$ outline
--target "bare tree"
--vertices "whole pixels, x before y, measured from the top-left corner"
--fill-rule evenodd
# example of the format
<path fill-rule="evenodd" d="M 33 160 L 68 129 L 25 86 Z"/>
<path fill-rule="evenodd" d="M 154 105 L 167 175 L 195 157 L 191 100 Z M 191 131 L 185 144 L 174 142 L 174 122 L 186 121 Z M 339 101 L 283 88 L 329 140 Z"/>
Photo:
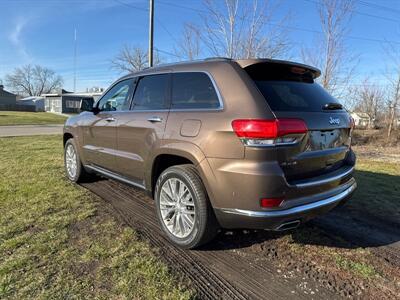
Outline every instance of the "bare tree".
<path fill-rule="evenodd" d="M 367 114 L 370 120 L 369 127 L 372 128 L 376 124 L 381 107 L 384 100 L 385 95 L 383 90 L 378 86 L 370 83 L 368 77 L 356 90 L 355 96 L 357 103 L 355 106 L 355 110 L 362 112 Z"/>
<path fill-rule="evenodd" d="M 58 75 L 52 70 L 42 66 L 38 65 L 33 66 L 31 65 L 26 65 L 19 68 L 17 68 L 10 74 L 6 75 L 5 80 L 7 85 L 10 89 L 19 94 L 29 96 L 39 96 L 46 93 L 49 93 L 61 88 L 63 82 L 62 77 Z"/>
<path fill-rule="evenodd" d="M 204 24 L 197 31 L 202 42 L 214 56 L 222 56 L 230 58 L 248 58 L 267 57 L 271 58 L 284 55 L 288 50 L 289 44 L 286 30 L 279 24 L 284 22 L 288 19 L 285 17 L 280 21 L 271 24 L 272 16 L 276 17 L 275 11 L 277 7 L 272 5 L 269 0 L 262 0 L 260 5 L 258 0 L 249 1 L 229 0 L 225 0 L 221 6 L 220 3 L 210 0 L 204 0 L 205 13 L 200 14 Z M 187 49 L 187 44 L 183 43 L 180 47 Z M 190 27 L 196 28 L 195 24 Z"/>
<path fill-rule="evenodd" d="M 175 47 L 175 53 L 179 58 L 187 60 L 194 60 L 200 56 L 200 48 L 201 50 L 200 44 L 201 40 L 200 39 L 200 32 L 197 27 L 190 23 L 185 23 L 183 28 L 182 37 L 181 39 Z"/>
<path fill-rule="evenodd" d="M 355 66 L 355 57 L 349 54 L 345 46 L 345 36 L 348 32 L 348 25 L 352 17 L 356 0 L 321 0 L 318 5 L 318 10 L 323 34 L 318 42 L 319 46 L 315 47 L 302 49 L 303 61 L 319 67 L 322 73 L 319 79 L 322 86 L 333 94 L 337 96 L 347 88 L 347 84 Z"/>
<path fill-rule="evenodd" d="M 388 129 L 387 138 L 389 139 L 393 130 L 395 118 L 396 118 L 397 112 L 400 102 L 400 52 L 399 48 L 393 45 L 389 44 L 385 51 L 390 60 L 390 65 L 387 77 L 389 85 L 388 88 L 388 97 L 389 95 L 388 104 L 389 109 L 387 118 L 388 120 Z"/>
<path fill-rule="evenodd" d="M 121 73 L 126 72 L 130 73 L 135 72 L 142 70 L 148 66 L 148 55 L 147 50 L 137 46 L 124 45 L 120 50 L 118 54 L 111 60 L 111 64 L 112 68 L 121 72 Z M 160 59 L 156 51 L 154 59 L 154 64 L 156 65 L 160 63 Z"/>

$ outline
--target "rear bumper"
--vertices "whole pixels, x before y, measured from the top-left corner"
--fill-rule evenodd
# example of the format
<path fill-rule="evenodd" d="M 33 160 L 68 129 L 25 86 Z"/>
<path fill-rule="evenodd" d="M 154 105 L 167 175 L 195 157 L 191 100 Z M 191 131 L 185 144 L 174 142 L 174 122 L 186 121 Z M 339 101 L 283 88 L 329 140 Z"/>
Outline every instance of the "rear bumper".
<path fill-rule="evenodd" d="M 332 191 L 318 195 L 319 200 L 309 203 L 285 209 L 279 210 L 258 211 L 229 208 L 221 208 L 215 209 L 216 216 L 222 227 L 231 229 L 236 228 L 261 229 L 279 230 L 284 229 L 285 224 L 299 224 L 307 221 L 319 215 L 326 213 L 349 198 L 358 186 L 353 178 L 344 185 Z"/>

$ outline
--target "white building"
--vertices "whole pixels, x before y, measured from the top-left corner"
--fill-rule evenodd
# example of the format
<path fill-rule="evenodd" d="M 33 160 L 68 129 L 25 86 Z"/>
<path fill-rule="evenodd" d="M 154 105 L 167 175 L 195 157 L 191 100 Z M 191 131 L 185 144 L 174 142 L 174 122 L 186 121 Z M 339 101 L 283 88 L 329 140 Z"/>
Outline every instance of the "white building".
<path fill-rule="evenodd" d="M 24 98 L 16 101 L 17 105 L 25 105 L 34 106 L 36 112 L 44 112 L 45 110 L 45 98 L 43 97 L 32 96 L 30 97 Z"/>

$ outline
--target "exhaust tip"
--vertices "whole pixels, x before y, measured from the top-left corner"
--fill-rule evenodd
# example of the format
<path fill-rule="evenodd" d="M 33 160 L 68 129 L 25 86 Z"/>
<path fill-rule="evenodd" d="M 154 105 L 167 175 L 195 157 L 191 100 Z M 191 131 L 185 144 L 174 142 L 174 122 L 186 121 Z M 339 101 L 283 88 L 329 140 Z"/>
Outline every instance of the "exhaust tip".
<path fill-rule="evenodd" d="M 296 221 L 292 221 L 280 224 L 275 230 L 277 231 L 281 231 L 293 229 L 298 227 L 300 224 L 301 223 L 300 220 L 294 220 Z"/>

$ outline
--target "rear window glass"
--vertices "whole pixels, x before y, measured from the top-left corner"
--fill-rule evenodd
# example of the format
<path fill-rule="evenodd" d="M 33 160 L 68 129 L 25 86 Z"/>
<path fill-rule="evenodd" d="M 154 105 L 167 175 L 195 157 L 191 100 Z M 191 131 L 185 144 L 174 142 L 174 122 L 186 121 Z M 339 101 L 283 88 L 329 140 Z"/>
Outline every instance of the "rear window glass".
<path fill-rule="evenodd" d="M 212 82 L 207 74 L 198 72 L 186 72 L 182 73 L 174 73 L 172 78 L 172 109 L 199 109 L 218 108 L 220 104 L 219 103 L 218 97 Z"/>
<path fill-rule="evenodd" d="M 325 104 L 332 103 L 339 103 L 336 99 L 329 94 L 326 90 L 314 81 L 309 73 L 298 74 L 297 67 L 296 73 L 292 72 L 293 67 L 287 66 L 275 66 L 262 65 L 258 66 L 253 66 L 247 70 L 248 73 L 253 80 L 273 111 L 322 111 Z"/>

